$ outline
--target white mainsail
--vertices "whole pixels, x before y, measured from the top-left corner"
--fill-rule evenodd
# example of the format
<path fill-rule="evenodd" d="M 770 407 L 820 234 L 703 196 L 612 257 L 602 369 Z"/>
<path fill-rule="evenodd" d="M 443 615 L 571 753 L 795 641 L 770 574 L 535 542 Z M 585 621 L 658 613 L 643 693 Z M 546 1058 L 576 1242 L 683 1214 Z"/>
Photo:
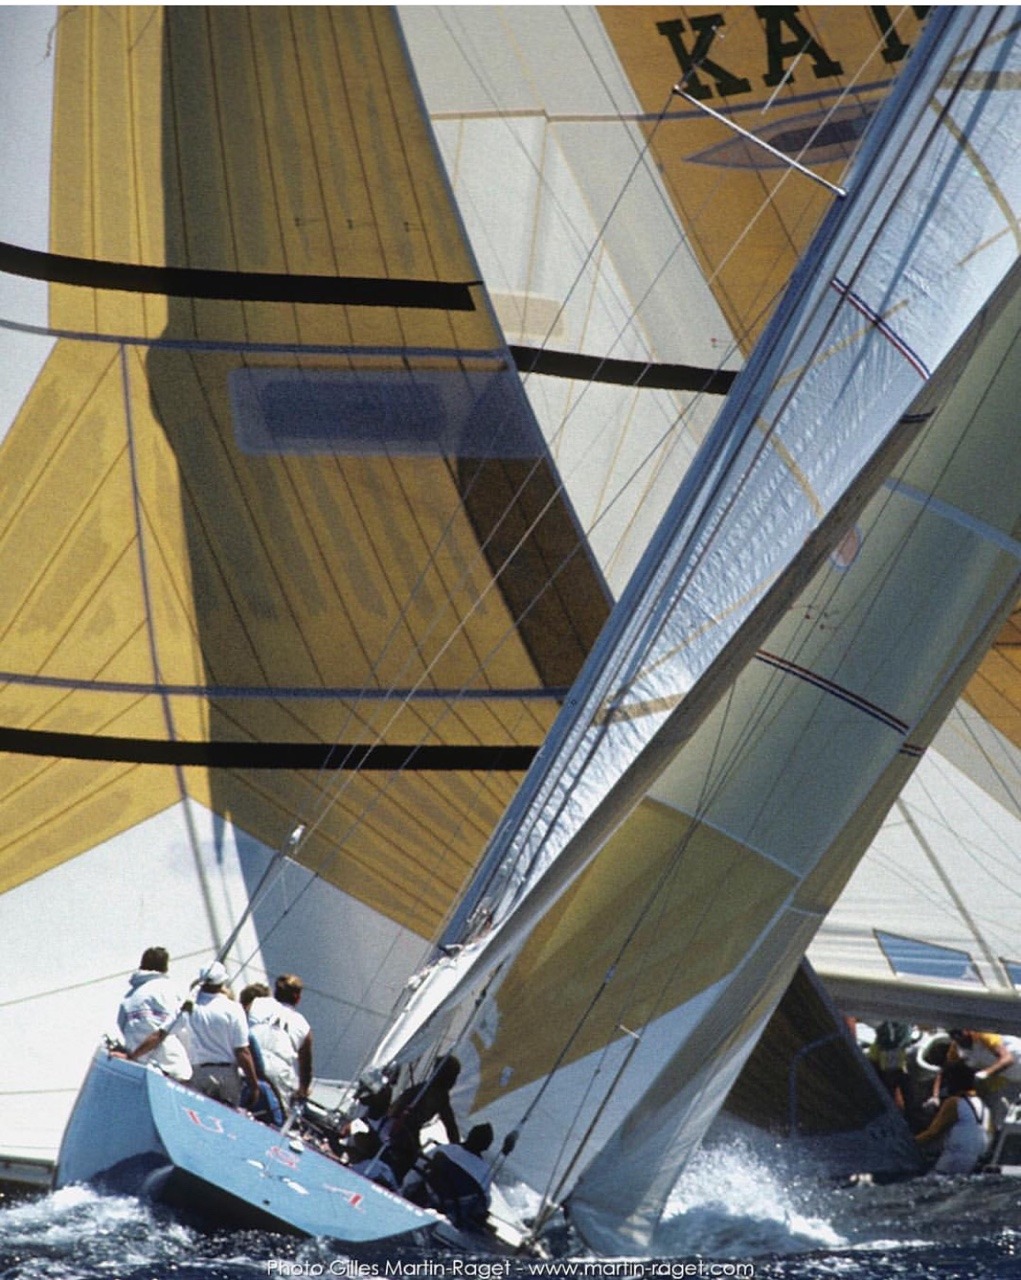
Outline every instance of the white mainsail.
<path fill-rule="evenodd" d="M 873 133 L 846 207 L 832 217 L 779 318 L 771 328 L 720 422 L 721 450 L 740 429 L 742 411 L 751 429 L 759 410 L 752 388 L 766 407 L 766 437 L 779 425 L 785 450 L 782 463 L 749 447 L 761 480 L 787 521 L 782 531 L 769 503 L 749 502 L 746 520 L 735 517 L 733 539 L 713 576 L 714 545 L 691 518 L 691 489 L 682 490 L 676 524 L 657 542 L 638 580 L 654 602 L 663 576 L 685 560 L 663 564 L 679 542 L 695 566 L 684 588 L 691 594 L 701 572 L 718 590 L 695 599 L 687 624 L 661 641 L 672 595 L 649 627 L 661 650 L 633 641 L 639 589 L 625 596 L 624 658 L 603 683 L 595 676 L 576 698 L 583 712 L 553 738 L 567 763 L 559 773 L 554 750 L 533 787 L 520 794 L 501 830 L 509 834 L 502 850 L 498 831 L 491 867 L 512 864 L 482 913 L 493 931 L 470 942 L 460 956 L 441 963 L 411 998 L 408 1017 L 381 1046 L 377 1059 L 413 1055 L 445 1032 L 445 1020 L 476 998 L 484 1004 L 474 1023 L 472 1053 L 479 1055 L 472 1081 L 480 1113 L 508 1115 L 494 1100 L 501 1095 L 532 1115 L 532 1089 L 558 1096 L 585 1097 L 579 1081 L 593 1071 L 616 1083 L 616 1091 L 600 1084 L 578 1110 L 570 1136 L 549 1116 L 562 1114 L 562 1105 L 543 1112 L 540 1143 L 566 1162 L 549 1184 L 559 1195 L 621 1120 L 620 1134 L 571 1199 L 576 1214 L 585 1214 L 589 1238 L 611 1246 L 623 1218 L 630 1243 L 643 1243 L 678 1165 L 707 1124 L 780 992 L 749 972 L 758 964 L 775 977 L 789 975 L 836 891 L 877 821 L 874 814 L 851 821 L 868 798 L 879 809 L 884 786 L 876 786 L 910 728 L 926 739 L 936 727 L 925 719 L 946 713 L 946 689 L 989 634 L 990 617 L 1003 616 L 1017 591 L 1016 563 L 1010 546 L 990 540 L 1004 558 L 994 566 L 993 605 L 982 612 L 977 636 L 971 622 L 987 585 L 983 578 L 964 587 L 962 633 L 937 637 L 960 651 L 945 671 L 946 650 L 934 650 L 935 673 L 925 672 L 895 696 L 911 702 L 910 715 L 888 717 L 881 729 L 902 735 L 885 759 L 875 737 L 859 736 L 860 776 L 851 768 L 804 831 L 787 815 L 774 815 L 755 838 L 737 796 L 773 815 L 770 798 L 789 797 L 776 773 L 783 762 L 769 757 L 768 734 L 746 777 L 722 788 L 712 828 L 730 832 L 725 842 L 732 852 L 755 849 L 769 830 L 763 851 L 751 856 L 753 894 L 733 907 L 743 922 L 732 958 L 714 965 L 698 961 L 678 992 L 637 997 L 638 1018 L 583 1014 L 583 982 L 572 980 L 566 1004 L 580 1019 L 559 1059 L 536 1044 L 505 1007 L 546 1029 L 553 1012 L 525 1006 L 533 988 L 517 971 L 548 967 L 547 982 L 557 982 L 564 970 L 566 937 L 585 938 L 588 949 L 613 936 L 608 917 L 576 904 L 589 896 L 605 913 L 633 874 L 626 865 L 614 873 L 604 865 L 613 849 L 619 864 L 650 862 L 655 841 L 636 839 L 639 811 L 613 836 L 612 831 L 644 789 L 667 808 L 696 817 L 690 761 L 715 725 L 697 730 L 705 707 L 670 719 L 671 708 L 711 664 L 691 641 L 709 616 L 720 647 L 731 634 L 725 612 L 748 619 L 756 593 L 764 594 L 783 562 L 772 557 L 788 532 L 793 552 L 867 462 L 896 421 L 909 438 L 946 393 L 946 385 L 934 382 L 932 404 L 915 394 L 1017 257 L 1012 231 L 1020 198 L 1011 159 L 1013 94 L 997 92 L 1013 83 L 1017 53 L 1014 13 L 957 11 L 938 14 L 914 63 L 899 84 L 882 132 Z M 686 904 L 703 925 L 689 924 L 688 957 L 707 945 L 704 915 L 739 879 L 731 857 L 724 860 L 733 885 L 702 885 L 721 858 L 698 824 L 691 873 L 704 891 Z M 616 804 L 587 789 L 592 763 L 608 757 L 627 745 L 624 761 L 646 756 L 630 794 Z M 792 457 L 809 480 L 812 502 L 785 501 L 781 480 Z M 746 542 L 757 547 L 766 531 L 763 557 L 748 556 L 748 577 L 735 592 L 729 589 L 730 563 L 741 565 Z M 619 979 L 618 961 L 610 961 L 587 988 L 592 1008 L 605 997 L 602 988 Z M 519 831 L 528 838 L 541 832 L 521 858 L 523 891 L 515 879 Z M 764 676 L 756 668 L 732 695 L 742 702 Z M 783 645 L 766 656 L 801 679 Z M 567 1077 L 580 1052 L 577 1039 L 587 1044 L 588 1062 L 572 1082 Z M 851 459 L 851 469 L 836 478 L 826 474 L 841 451 Z M 658 966 L 673 964 L 659 947 L 647 969 L 655 986 Z M 666 724 L 658 754 L 645 749 L 656 726 Z M 742 623 L 742 639 L 758 644 L 769 621 L 758 632 Z M 654 867 L 635 882 L 647 890 L 658 881 Z M 846 433 L 856 424 L 865 432 L 858 445 L 849 445 Z M 662 856 L 675 847 L 667 818 Z M 852 503 L 880 478 L 876 473 L 859 487 Z M 797 723 L 804 714 L 793 697 L 787 707 Z M 815 566 L 821 549 L 814 546 L 803 558 Z M 969 353 L 955 352 L 951 378 Z M 817 730 L 833 749 L 832 725 Z M 655 679 L 676 660 L 671 676 L 659 685 Z M 816 862 L 828 850 L 838 868 Z M 786 381 L 785 356 L 799 375 Z M 663 658 L 655 675 L 646 674 L 659 652 Z M 782 595 L 776 618 L 796 594 Z M 845 822 L 854 837 L 834 838 Z M 648 1053 L 646 1072 L 631 1066 Z M 669 1019 L 651 1011 L 676 1006 Z M 750 654 L 746 649 L 733 664 L 736 670 Z M 709 481 L 718 458 L 709 453 Z M 906 771 L 890 766 L 900 784 Z M 732 497 L 722 482 L 723 506 Z M 630 1048 L 629 1034 L 645 1040 Z M 771 850 L 770 839 L 790 842 Z M 932 131 L 919 124 L 931 114 Z M 746 722 L 737 715 L 737 738 Z M 657 1076 L 647 1093 L 648 1071 Z"/>
<path fill-rule="evenodd" d="M 490 969 L 521 939 L 523 912 L 514 909 L 551 868 L 561 889 L 667 761 L 706 710 L 707 672 L 750 656 L 769 619 L 746 625 L 788 563 L 884 442 L 925 380 L 1014 261 L 1013 211 L 1021 206 L 1021 177 L 1011 163 L 1015 96 L 989 87 L 1010 76 L 1016 45 L 1008 14 L 965 10 L 940 13 L 926 33 L 923 51 L 900 81 L 858 161 L 860 176 L 847 200 L 835 207 L 680 490 L 542 751 L 541 767 L 534 768 L 501 821 L 447 943 L 458 941 L 467 916 L 480 908 L 488 925 L 513 916 L 513 933 L 500 927 L 482 943 Z M 412 1013 L 378 1049 L 379 1058 L 393 1055 L 430 1011 L 426 985 L 418 987 Z M 439 981 L 448 987 L 452 968 L 444 964 Z M 641 776 L 623 786 L 628 769 Z"/>

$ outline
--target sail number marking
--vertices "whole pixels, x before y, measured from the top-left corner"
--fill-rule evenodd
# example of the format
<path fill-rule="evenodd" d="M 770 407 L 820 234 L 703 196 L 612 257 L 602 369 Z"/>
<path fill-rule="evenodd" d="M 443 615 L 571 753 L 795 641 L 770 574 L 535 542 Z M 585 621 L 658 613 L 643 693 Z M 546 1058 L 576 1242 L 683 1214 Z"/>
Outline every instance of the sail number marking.
<path fill-rule="evenodd" d="M 185 1113 L 194 1124 L 206 1131 L 222 1135 L 226 1132 L 222 1122 L 219 1117 L 202 1115 L 190 1108 L 184 1108 Z"/>

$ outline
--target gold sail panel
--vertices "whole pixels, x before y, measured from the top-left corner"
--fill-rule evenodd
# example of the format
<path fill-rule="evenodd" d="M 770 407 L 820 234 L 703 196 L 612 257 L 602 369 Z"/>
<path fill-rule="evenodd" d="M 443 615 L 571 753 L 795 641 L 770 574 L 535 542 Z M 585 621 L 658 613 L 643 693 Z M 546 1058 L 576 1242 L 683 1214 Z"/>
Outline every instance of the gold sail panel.
<path fill-rule="evenodd" d="M 101 7 L 64 9 L 58 27 L 54 114 L 51 251 L 70 258 L 192 271 L 199 285 L 202 271 L 461 285 L 472 295 L 466 309 L 310 305 L 297 286 L 286 304 L 231 299 L 229 282 L 222 282 L 221 296 L 168 304 L 156 291 L 135 293 L 99 288 L 53 286 L 53 324 L 72 330 L 230 340 L 491 349 L 499 343 L 417 100 L 414 83 L 392 15 L 386 9 L 309 7 Z"/>
<path fill-rule="evenodd" d="M 607 590 L 585 550 L 573 555 L 570 576 L 555 572 L 581 545 L 578 524 L 509 361 L 451 199 L 392 13 L 381 8 L 92 8 L 62 10 L 55 37 L 48 251 L 13 246 L 0 268 L 48 280 L 50 342 L 39 341 L 38 373 L 3 435 L 0 477 L 0 746 L 7 754 L 0 886 L 21 884 L 190 797 L 269 849 L 280 848 L 297 821 L 311 820 L 299 860 L 356 899 L 425 937 L 436 931 L 608 613 Z"/>
<path fill-rule="evenodd" d="M 919 33 L 925 10 L 918 7 L 773 6 L 604 6 L 598 12 L 646 114 L 645 131 L 668 193 L 734 335 L 747 354 L 833 197 L 832 192 L 788 167 L 781 158 L 733 133 L 697 105 L 702 104 L 838 185 L 860 137 Z M 678 83 L 695 103 L 669 94 Z"/>
<path fill-rule="evenodd" d="M 619 1039 L 679 1007 L 719 981 L 742 962 L 751 944 L 789 896 L 797 878 L 789 871 L 664 804 L 649 800 L 642 803 L 607 843 L 602 853 L 530 936 L 498 989 L 484 1047 L 478 1042 L 483 1073 L 472 1110 L 481 1110 L 511 1089 L 516 1090 Z M 550 1045 L 540 1029 L 552 1023 L 564 1029 L 555 1044 L 556 1064 L 549 1059 Z M 593 983 L 593 975 L 604 975 L 604 987 Z"/>
<path fill-rule="evenodd" d="M 965 690 L 964 698 L 1014 746 L 1021 747 L 1021 609 L 1017 609 L 1005 624 L 992 649 Z"/>

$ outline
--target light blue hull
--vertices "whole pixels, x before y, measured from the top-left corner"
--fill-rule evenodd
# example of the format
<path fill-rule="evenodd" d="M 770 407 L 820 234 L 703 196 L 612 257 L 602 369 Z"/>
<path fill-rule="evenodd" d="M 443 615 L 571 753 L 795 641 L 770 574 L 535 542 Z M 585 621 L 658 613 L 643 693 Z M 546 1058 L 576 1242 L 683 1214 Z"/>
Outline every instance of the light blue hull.
<path fill-rule="evenodd" d="M 218 1225 L 256 1226 L 330 1238 L 352 1245 L 368 1245 L 424 1232 L 442 1219 L 429 1210 L 421 1209 L 350 1171 L 347 1167 L 300 1142 L 181 1085 L 158 1072 L 99 1051 L 93 1061 L 74 1108 L 59 1153 L 55 1186 L 82 1183 L 162 1202 Z"/>

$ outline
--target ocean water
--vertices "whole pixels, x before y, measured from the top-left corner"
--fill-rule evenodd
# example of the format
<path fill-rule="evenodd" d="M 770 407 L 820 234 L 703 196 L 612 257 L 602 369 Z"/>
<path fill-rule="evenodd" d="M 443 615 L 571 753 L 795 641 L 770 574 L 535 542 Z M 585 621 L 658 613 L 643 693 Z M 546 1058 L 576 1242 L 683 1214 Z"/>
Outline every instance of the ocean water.
<path fill-rule="evenodd" d="M 757 1280 L 953 1280 L 1021 1280 L 1021 1180 L 984 1175 L 968 1179 L 925 1178 L 891 1185 L 839 1185 L 796 1176 L 781 1160 L 768 1160 L 737 1143 L 703 1152 L 674 1193 L 652 1261 L 592 1258 L 579 1247 L 548 1263 L 456 1257 L 452 1254 L 392 1251 L 355 1261 L 328 1243 L 255 1232 L 207 1234 L 190 1229 L 131 1197 L 103 1196 L 83 1187 L 4 1201 L 0 1210 L 0 1280 L 274 1280 L 278 1277 L 342 1277 L 353 1280 L 392 1276 L 416 1280 L 508 1280 L 520 1276 L 636 1278 L 741 1277 Z"/>

